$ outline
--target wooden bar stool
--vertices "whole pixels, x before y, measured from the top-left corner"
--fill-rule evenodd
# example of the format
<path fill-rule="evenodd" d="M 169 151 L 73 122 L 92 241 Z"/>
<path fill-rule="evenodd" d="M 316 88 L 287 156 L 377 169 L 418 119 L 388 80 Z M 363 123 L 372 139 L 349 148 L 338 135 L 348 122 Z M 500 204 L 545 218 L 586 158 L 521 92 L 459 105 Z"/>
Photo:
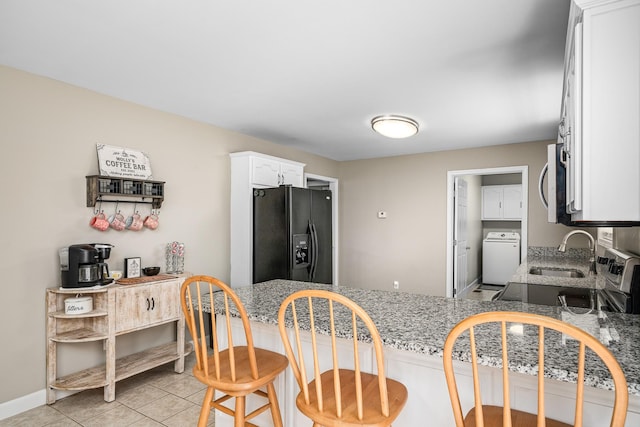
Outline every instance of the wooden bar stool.
<path fill-rule="evenodd" d="M 407 399 L 407 388 L 399 382 L 385 377 L 383 347 L 376 326 L 364 310 L 348 298 L 333 292 L 318 290 L 303 290 L 290 295 L 281 305 L 278 317 L 279 330 L 294 374 L 300 389 L 296 399 L 296 405 L 303 414 L 313 420 L 315 426 L 388 426 L 397 418 Z M 359 337 L 371 337 L 375 355 L 377 374 L 363 372 L 358 343 Z M 353 359 L 353 369 L 340 368 L 337 362 L 347 360 L 344 356 L 345 346 L 339 344 L 335 325 L 336 319 L 340 319 L 340 332 L 344 332 L 345 326 L 351 328 L 349 335 L 342 338 L 351 338 L 353 342 L 346 352 Z M 319 349 L 317 329 L 324 329 L 325 335 L 330 337 L 330 349 L 325 350 Z M 322 372 L 321 361 L 318 356 L 321 350 L 325 356 L 330 356 L 330 369 Z M 302 329 L 309 331 L 309 340 L 301 329 L 300 325 L 306 325 Z M 312 355 L 307 362 L 304 357 L 310 349 Z M 311 349 L 303 345 L 304 341 L 310 342 Z M 295 354 L 290 339 L 290 334 L 295 346 Z M 339 355 L 338 346 L 344 352 Z"/>
<path fill-rule="evenodd" d="M 601 360 L 611 373 L 615 387 L 615 401 L 610 423 L 610 427 L 624 427 L 628 403 L 628 386 L 623 372 L 613 355 L 599 340 L 586 332 L 568 323 L 552 318 L 531 313 L 511 312 L 485 312 L 467 318 L 456 325 L 450 332 L 445 342 L 443 355 L 445 375 L 457 427 L 506 426 L 524 427 L 531 426 L 563 427 L 583 425 L 583 407 L 585 368 L 586 361 L 593 358 L 585 358 L 585 352 L 588 348 Z M 573 424 L 568 424 L 545 417 L 544 395 L 545 331 L 548 339 L 561 339 L 569 337 L 577 341 L 577 368 L 576 403 Z M 526 335 L 537 334 L 538 348 L 538 383 L 537 414 L 512 409 L 510 401 L 508 358 L 508 323 L 518 325 Z M 478 372 L 478 359 L 476 346 L 486 340 L 493 347 L 501 344 L 503 389 L 503 406 L 487 405 L 482 404 L 481 390 Z M 452 357 L 454 346 L 459 337 L 468 332 L 470 347 L 473 378 L 474 406 L 464 416 L 462 410 L 455 378 Z M 498 333 L 500 340 L 493 339 Z"/>
<path fill-rule="evenodd" d="M 215 278 L 207 276 L 194 276 L 186 279 L 181 288 L 181 303 L 188 328 L 193 339 L 196 363 L 193 369 L 193 375 L 207 387 L 198 423 L 199 427 L 206 427 L 211 409 L 214 408 L 234 417 L 234 426 L 256 426 L 247 421 L 270 408 L 274 425 L 279 427 L 283 425 L 273 382 L 279 374 L 285 370 L 288 364 L 287 358 L 281 354 L 254 347 L 250 324 L 244 307 L 237 296 L 228 285 Z M 230 321 L 232 312 L 237 313 L 242 321 L 245 345 L 235 345 Z M 216 326 L 215 301 L 216 291 L 223 306 L 226 319 L 226 334 L 219 336 Z M 245 414 L 245 397 L 252 393 L 269 399 L 267 403 L 249 414 Z M 213 347 L 212 355 L 208 355 L 207 343 L 205 332 L 209 325 Z M 231 409 L 221 404 L 235 396 L 235 410 Z M 215 389 L 226 394 L 214 401 Z M 205 310 L 211 313 L 209 324 L 205 320 Z M 224 342 L 225 336 L 227 347 L 222 350 L 220 341 Z M 266 387 L 266 392 L 261 389 Z"/>

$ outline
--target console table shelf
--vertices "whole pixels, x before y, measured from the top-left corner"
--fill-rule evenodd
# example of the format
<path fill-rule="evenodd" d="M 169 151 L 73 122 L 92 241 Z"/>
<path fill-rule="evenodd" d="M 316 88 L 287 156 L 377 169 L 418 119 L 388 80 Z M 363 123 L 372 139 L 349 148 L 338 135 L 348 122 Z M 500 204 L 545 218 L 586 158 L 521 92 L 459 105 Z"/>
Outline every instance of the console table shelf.
<path fill-rule="evenodd" d="M 83 390 L 107 386 L 106 377 L 106 371 L 105 366 L 98 366 L 100 367 L 91 368 L 76 372 L 72 374 L 61 377 L 48 386 L 57 390 Z"/>
<path fill-rule="evenodd" d="M 81 328 L 70 331 L 57 334 L 49 337 L 52 340 L 59 343 L 86 342 L 88 342 L 106 339 L 108 338 L 108 334 L 97 332 L 93 330 L 86 328 Z"/>
<path fill-rule="evenodd" d="M 176 350 L 177 346 L 177 342 L 172 342 L 155 347 L 144 351 L 120 358 L 116 360 L 116 365 L 115 380 L 119 381 L 161 365 L 177 360 L 180 356 Z M 184 355 L 189 354 L 192 350 L 191 345 L 184 346 Z"/>
<path fill-rule="evenodd" d="M 63 311 L 56 312 L 49 314 L 53 317 L 60 319 L 72 319 L 87 318 L 91 318 L 103 316 L 107 316 L 107 310 L 93 310 L 89 313 L 75 314 L 67 314 Z"/>
<path fill-rule="evenodd" d="M 99 288 L 69 289 L 51 288 L 47 290 L 47 404 L 53 404 L 56 400 L 56 390 L 81 390 L 104 387 L 104 399 L 109 402 L 115 400 L 115 388 L 116 382 L 164 364 L 175 361 L 174 370 L 179 373 L 184 372 L 184 357 L 192 351 L 190 344 L 185 345 L 185 323 L 179 301 L 179 292 L 183 278 L 170 277 L 158 281 L 136 285 L 123 286 L 114 284 Z M 58 344 L 65 343 L 65 350 L 75 343 L 90 342 L 104 340 L 104 364 L 62 376 L 57 373 Z M 116 337 L 137 331 L 171 323 L 176 323 L 175 339 L 170 342 L 116 359 Z M 88 313 L 73 315 L 64 313 L 64 300 L 77 294 L 93 298 L 93 310 Z"/>
<path fill-rule="evenodd" d="M 177 342 L 171 342 L 137 353 L 120 358 L 116 360 L 115 382 L 120 381 L 158 366 L 178 360 L 180 357 L 176 349 Z M 106 386 L 106 369 L 104 365 L 79 371 L 59 378 L 49 386 L 57 390 L 82 390 Z M 190 345 L 187 345 L 184 350 L 184 354 L 190 353 L 192 349 Z"/>

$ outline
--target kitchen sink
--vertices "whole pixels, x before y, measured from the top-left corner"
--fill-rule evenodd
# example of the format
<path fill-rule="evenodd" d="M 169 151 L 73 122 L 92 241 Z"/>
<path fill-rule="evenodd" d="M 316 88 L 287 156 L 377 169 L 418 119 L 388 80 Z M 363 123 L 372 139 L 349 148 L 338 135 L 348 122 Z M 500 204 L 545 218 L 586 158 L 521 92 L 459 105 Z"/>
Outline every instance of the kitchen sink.
<path fill-rule="evenodd" d="M 533 267 L 529 270 L 529 274 L 535 275 L 550 276 L 572 278 L 581 278 L 585 277 L 584 273 L 576 269 L 570 268 L 539 267 Z"/>

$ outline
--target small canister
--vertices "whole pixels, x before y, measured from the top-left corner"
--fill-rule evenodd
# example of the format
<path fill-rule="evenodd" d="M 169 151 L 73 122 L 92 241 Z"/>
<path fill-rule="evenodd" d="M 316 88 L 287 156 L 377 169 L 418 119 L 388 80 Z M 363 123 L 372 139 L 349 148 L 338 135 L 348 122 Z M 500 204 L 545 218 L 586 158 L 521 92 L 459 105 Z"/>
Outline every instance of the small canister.
<path fill-rule="evenodd" d="M 65 314 L 82 314 L 91 312 L 93 309 L 93 302 L 92 297 L 88 296 L 83 297 L 79 297 L 69 298 L 65 299 Z"/>

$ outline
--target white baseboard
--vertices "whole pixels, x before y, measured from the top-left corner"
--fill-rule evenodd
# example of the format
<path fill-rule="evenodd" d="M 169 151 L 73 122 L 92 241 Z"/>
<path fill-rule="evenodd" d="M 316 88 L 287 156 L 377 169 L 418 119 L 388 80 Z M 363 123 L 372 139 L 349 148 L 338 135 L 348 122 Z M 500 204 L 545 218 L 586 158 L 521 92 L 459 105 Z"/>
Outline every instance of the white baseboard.
<path fill-rule="evenodd" d="M 6 402 L 0 403 L 0 421 L 26 411 L 42 405 L 46 403 L 46 390 L 43 389 L 38 391 Z"/>
<path fill-rule="evenodd" d="M 0 403 L 0 421 L 5 419 L 29 410 L 46 404 L 46 388 L 32 393 L 6 402 Z M 56 399 L 60 399 L 76 393 L 78 391 L 67 392 L 69 391 L 57 391 Z"/>

